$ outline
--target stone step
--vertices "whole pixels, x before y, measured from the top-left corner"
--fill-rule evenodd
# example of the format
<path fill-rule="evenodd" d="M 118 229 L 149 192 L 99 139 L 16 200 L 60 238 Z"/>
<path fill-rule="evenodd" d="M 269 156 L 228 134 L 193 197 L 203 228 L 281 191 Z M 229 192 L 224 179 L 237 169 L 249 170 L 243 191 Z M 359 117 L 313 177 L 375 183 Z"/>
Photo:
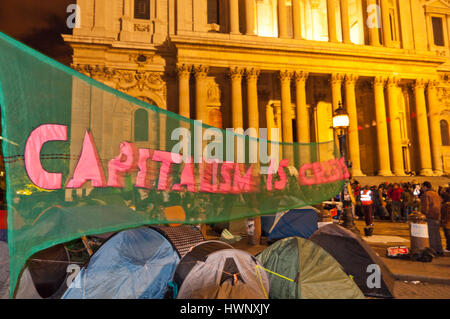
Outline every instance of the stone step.
<path fill-rule="evenodd" d="M 429 177 L 425 176 L 356 176 L 352 179 L 359 182 L 362 186 L 369 185 L 367 186 L 377 185 L 377 186 L 385 182 L 394 183 L 408 183 L 406 182 L 415 183 L 423 183 L 425 180 L 431 183 L 432 187 L 437 189 L 440 186 L 448 186 L 450 182 L 450 178 L 446 176 L 433 176 Z"/>

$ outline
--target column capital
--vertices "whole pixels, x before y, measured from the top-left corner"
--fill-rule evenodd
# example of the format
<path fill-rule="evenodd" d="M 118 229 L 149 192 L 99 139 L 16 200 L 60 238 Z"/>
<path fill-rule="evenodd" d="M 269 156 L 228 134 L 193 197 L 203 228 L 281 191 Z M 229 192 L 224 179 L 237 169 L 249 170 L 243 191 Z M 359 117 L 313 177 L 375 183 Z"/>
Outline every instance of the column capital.
<path fill-rule="evenodd" d="M 356 81 L 357 81 L 359 76 L 354 74 L 346 74 L 345 77 L 345 83 L 349 85 L 355 85 Z"/>
<path fill-rule="evenodd" d="M 387 82 L 387 87 L 394 87 L 394 88 L 398 86 L 400 80 L 396 77 L 388 77 Z"/>
<path fill-rule="evenodd" d="M 300 70 L 296 70 L 298 71 L 294 71 L 294 75 L 296 82 L 301 82 L 305 83 L 309 75 L 309 72 L 304 71 Z"/>
<path fill-rule="evenodd" d="M 425 79 L 421 78 L 420 79 L 416 79 L 413 85 L 414 88 L 417 89 L 424 89 L 427 83 L 427 81 Z"/>
<path fill-rule="evenodd" d="M 249 80 L 257 80 L 260 74 L 260 70 L 255 68 L 247 68 L 245 71 L 245 73 L 248 81 Z"/>
<path fill-rule="evenodd" d="M 180 78 L 187 78 L 189 77 L 192 70 L 192 65 L 182 64 L 178 64 L 176 67 L 176 71 L 178 74 Z"/>
<path fill-rule="evenodd" d="M 374 86 L 380 86 L 384 87 L 385 83 L 386 85 L 387 78 L 383 76 L 375 76 L 373 82 Z"/>
<path fill-rule="evenodd" d="M 194 66 L 193 67 L 194 75 L 196 79 L 206 79 L 208 75 L 209 68 L 208 66 L 200 65 L 196 65 Z"/>
<path fill-rule="evenodd" d="M 231 67 L 229 70 L 229 75 L 232 80 L 237 79 L 242 79 L 242 77 L 244 74 L 244 70 L 243 68 L 235 67 Z"/>
<path fill-rule="evenodd" d="M 291 79 L 293 75 L 293 72 L 289 70 L 281 70 L 278 75 L 281 82 L 290 82 Z"/>
<path fill-rule="evenodd" d="M 345 74 L 339 73 L 332 73 L 331 76 L 331 80 L 332 84 L 338 84 L 342 83 L 342 82 L 345 78 Z"/>
<path fill-rule="evenodd" d="M 440 82 L 438 80 L 434 79 L 430 79 L 429 81 L 428 79 L 427 85 L 428 89 L 437 89 L 438 85 L 439 87 Z"/>

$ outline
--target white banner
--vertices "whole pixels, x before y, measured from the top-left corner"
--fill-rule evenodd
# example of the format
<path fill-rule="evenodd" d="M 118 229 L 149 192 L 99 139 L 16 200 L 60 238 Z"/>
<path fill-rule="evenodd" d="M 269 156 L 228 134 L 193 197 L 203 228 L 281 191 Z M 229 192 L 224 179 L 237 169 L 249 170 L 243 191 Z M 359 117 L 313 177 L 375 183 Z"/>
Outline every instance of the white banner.
<path fill-rule="evenodd" d="M 424 238 L 428 238 L 428 225 L 426 224 L 420 224 L 412 223 L 411 226 L 411 236 L 416 237 Z"/>

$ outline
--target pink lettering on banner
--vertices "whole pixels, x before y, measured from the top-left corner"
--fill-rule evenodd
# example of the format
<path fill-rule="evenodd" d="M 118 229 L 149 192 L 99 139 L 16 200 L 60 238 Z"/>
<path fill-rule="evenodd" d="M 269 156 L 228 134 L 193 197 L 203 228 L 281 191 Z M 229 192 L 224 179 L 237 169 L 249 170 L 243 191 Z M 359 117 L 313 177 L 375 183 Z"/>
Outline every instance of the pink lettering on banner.
<path fill-rule="evenodd" d="M 44 124 L 33 130 L 29 136 L 26 143 L 24 158 L 26 171 L 31 181 L 37 186 L 44 189 L 61 189 L 62 185 L 62 173 L 50 173 L 43 169 L 40 159 L 40 153 L 43 146 L 46 142 L 53 141 L 67 141 L 67 126 L 55 124 Z"/>
<path fill-rule="evenodd" d="M 138 162 L 138 168 L 139 170 L 136 177 L 136 187 L 145 188 L 149 189 L 153 187 L 151 184 L 153 180 L 152 180 L 148 167 L 148 161 L 152 156 L 153 151 L 149 149 L 144 149 L 142 148 L 138 150 L 139 155 Z"/>
<path fill-rule="evenodd" d="M 320 162 L 315 162 L 313 163 L 312 164 L 312 171 L 314 175 L 315 179 L 315 184 L 318 184 L 327 183 L 328 181 L 325 175 L 325 171 L 324 168 Z"/>
<path fill-rule="evenodd" d="M 274 161 L 272 160 L 270 161 L 268 174 L 266 183 L 266 187 L 268 191 L 272 191 L 273 187 L 272 184 L 273 184 L 276 190 L 282 190 L 286 185 L 287 181 L 287 177 L 284 168 L 288 166 L 289 165 L 289 161 L 288 159 L 284 159 L 280 161 L 277 173 L 279 177 L 279 180 L 274 183 L 273 183 L 274 167 Z"/>
<path fill-rule="evenodd" d="M 333 159 L 327 162 L 328 166 L 328 182 L 333 182 L 338 181 L 343 179 L 342 171 L 340 168 L 340 167 L 339 163 L 337 159 Z"/>
<path fill-rule="evenodd" d="M 247 171 L 244 176 L 241 176 L 241 170 L 245 170 L 244 166 L 240 163 L 236 163 L 234 172 L 233 191 L 234 193 L 238 193 L 241 191 L 246 192 L 250 192 L 251 190 L 252 182 L 252 178 L 253 164 L 251 165 Z"/>
<path fill-rule="evenodd" d="M 107 186 L 121 188 L 125 186 L 124 178 L 124 174 L 132 171 L 136 169 L 137 165 L 137 160 L 135 155 L 137 152 L 136 148 L 133 143 L 125 142 L 120 143 L 120 154 L 116 157 L 110 160 L 108 164 L 108 181 Z"/>
<path fill-rule="evenodd" d="M 181 175 L 179 184 L 175 184 L 172 188 L 172 190 L 178 191 L 182 191 L 182 186 L 186 186 L 188 191 L 190 192 L 194 192 L 196 191 L 195 186 L 194 165 L 191 160 L 190 162 L 186 162 L 184 165 Z"/>
<path fill-rule="evenodd" d="M 278 172 L 279 180 L 277 181 L 275 181 L 274 186 L 276 190 L 281 190 L 285 188 L 287 181 L 286 173 L 285 172 L 284 168 L 288 166 L 289 162 L 289 160 L 288 159 L 284 159 L 282 160 L 281 160 L 279 165 Z"/>
<path fill-rule="evenodd" d="M 219 164 L 217 160 L 209 160 L 202 164 L 202 170 L 200 187 L 200 191 L 203 192 L 217 193 L 219 188 L 217 179 L 218 169 Z"/>
<path fill-rule="evenodd" d="M 307 178 L 306 172 L 308 171 L 312 171 L 312 165 L 311 163 L 307 163 L 307 164 L 302 165 L 299 171 L 299 177 L 298 175 L 299 183 L 302 185 L 311 185 L 315 184 L 315 181 L 314 176 L 308 177 Z"/>
<path fill-rule="evenodd" d="M 272 184 L 273 184 L 274 166 L 274 161 L 272 160 L 270 160 L 270 164 L 269 165 L 267 179 L 266 183 L 266 187 L 268 191 L 272 191 L 273 187 Z"/>
<path fill-rule="evenodd" d="M 88 181 L 91 181 L 93 187 L 106 187 L 106 181 L 103 170 L 95 145 L 91 132 L 86 131 L 85 136 L 83 142 L 81 154 L 77 164 L 74 171 L 72 178 L 67 184 L 66 188 L 79 188 Z"/>
<path fill-rule="evenodd" d="M 301 185 L 311 185 L 327 183 L 335 182 L 335 181 L 348 179 L 350 176 L 349 172 L 345 163 L 345 159 L 342 157 L 340 160 L 334 159 L 323 163 L 319 162 L 310 163 L 302 165 L 300 169 L 298 178 Z M 310 171 L 312 175 L 307 177 L 307 171 Z"/>
<path fill-rule="evenodd" d="M 232 192 L 232 171 L 234 167 L 235 163 L 233 162 L 224 162 L 221 166 L 221 172 L 222 182 L 220 183 L 219 190 L 222 193 L 228 193 Z"/>
<path fill-rule="evenodd" d="M 343 179 L 347 179 L 350 178 L 350 174 L 348 170 L 348 168 L 345 162 L 345 157 L 341 157 L 338 161 L 342 170 L 343 175 Z"/>
<path fill-rule="evenodd" d="M 157 190 L 165 190 L 169 187 L 168 180 L 170 172 L 171 164 L 175 163 L 178 164 L 182 162 L 182 155 L 175 153 L 164 151 L 155 150 L 153 154 L 152 160 L 162 162 L 160 169 L 158 185 Z"/>

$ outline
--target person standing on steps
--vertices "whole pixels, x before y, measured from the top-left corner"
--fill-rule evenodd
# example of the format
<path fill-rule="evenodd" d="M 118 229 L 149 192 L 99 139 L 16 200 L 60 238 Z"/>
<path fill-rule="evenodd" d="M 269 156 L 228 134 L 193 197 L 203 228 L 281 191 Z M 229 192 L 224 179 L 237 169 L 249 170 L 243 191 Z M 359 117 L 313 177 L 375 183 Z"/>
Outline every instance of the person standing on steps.
<path fill-rule="evenodd" d="M 388 191 L 387 195 L 391 201 L 391 221 L 400 221 L 401 209 L 401 195 L 403 191 L 403 189 L 398 185 L 400 184 L 395 183 Z"/>
<path fill-rule="evenodd" d="M 441 199 L 438 193 L 432 189 L 431 183 L 427 181 L 422 183 L 422 194 L 420 198 L 421 206 L 421 212 L 426 216 L 426 220 L 428 225 L 428 231 L 430 247 L 435 250 L 438 256 L 443 256 L 443 251 L 440 233 L 441 215 Z"/>
<path fill-rule="evenodd" d="M 369 186 L 366 185 L 362 191 L 360 193 L 360 199 L 365 220 L 366 225 L 369 226 L 373 226 L 372 208 L 373 200 L 373 194 L 371 190 L 370 191 Z"/>

